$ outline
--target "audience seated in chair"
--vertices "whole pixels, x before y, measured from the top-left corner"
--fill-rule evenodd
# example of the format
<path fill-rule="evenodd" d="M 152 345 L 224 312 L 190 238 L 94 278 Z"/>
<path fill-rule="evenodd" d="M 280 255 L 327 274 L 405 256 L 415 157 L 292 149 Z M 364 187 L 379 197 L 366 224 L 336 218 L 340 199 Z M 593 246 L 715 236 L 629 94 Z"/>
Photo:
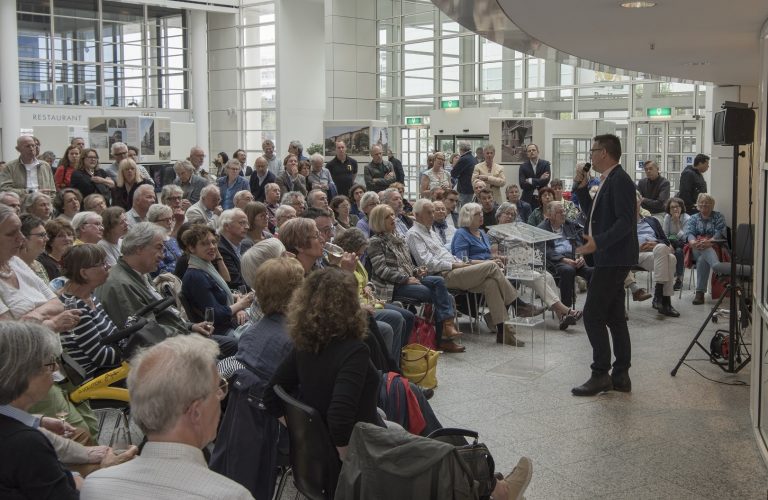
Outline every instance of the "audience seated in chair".
<path fill-rule="evenodd" d="M 217 257 L 217 238 L 213 230 L 206 226 L 195 225 L 183 234 L 184 246 L 188 249 L 190 255 L 188 268 L 182 280 L 182 292 L 188 304 L 202 316 L 207 309 L 213 309 L 213 324 L 214 332 L 218 335 L 229 335 L 233 329 L 247 322 L 247 315 L 246 310 L 252 301 L 252 294 L 247 293 L 234 295 L 230 290 L 230 286 L 218 272 L 214 266 L 213 262 Z"/>
<path fill-rule="evenodd" d="M 252 499 L 247 489 L 233 481 L 208 469 L 202 450 L 215 439 L 221 412 L 221 401 L 227 396 L 228 384 L 216 371 L 216 358 L 219 352 L 216 342 L 197 336 L 175 336 L 138 353 L 132 360 L 127 383 L 131 396 L 131 416 L 148 439 L 140 455 L 128 462 L 92 473 L 85 482 L 81 496 L 84 500 L 108 498 L 174 498 L 195 497 L 226 499 Z"/>
<path fill-rule="evenodd" d="M 715 204 L 714 198 L 706 193 L 699 193 L 697 200 L 698 212 L 691 216 L 685 225 L 686 238 L 696 264 L 696 289 L 695 296 L 692 302 L 696 306 L 704 303 L 704 294 L 707 288 L 707 283 L 711 267 L 719 263 L 720 259 L 716 251 L 720 249 L 720 244 L 725 242 L 726 232 L 726 223 L 722 214 L 714 210 Z"/>
<path fill-rule="evenodd" d="M 230 394 L 210 462 L 211 469 L 245 486 L 257 500 L 268 500 L 273 497 L 277 468 L 278 441 L 282 432 L 277 419 L 252 403 L 256 399 L 261 399 L 265 388 L 281 363 L 294 346 L 285 326 L 285 317 L 292 294 L 301 284 L 304 279 L 304 270 L 296 259 L 288 257 L 269 259 L 255 269 L 248 268 L 244 269 L 248 286 L 254 289 L 256 300 L 265 316 L 257 323 L 251 324 L 240 337 L 237 353 L 233 362 L 233 374 L 229 376 Z M 244 259 L 244 267 L 250 259 Z"/>
<path fill-rule="evenodd" d="M 370 224 L 373 235 L 369 241 L 368 258 L 372 267 L 371 279 L 376 286 L 379 297 L 388 303 L 401 297 L 434 304 L 434 320 L 436 332 L 436 343 L 440 349 L 446 352 L 462 352 L 466 349 L 452 341 L 460 335 L 454 324 L 455 309 L 453 298 L 448 291 L 443 277 L 429 274 L 426 268 L 415 266 L 404 238 L 397 233 L 395 224 L 396 216 L 394 210 L 388 205 L 379 205 L 370 212 Z"/>
<path fill-rule="evenodd" d="M 684 201 L 680 198 L 674 197 L 669 199 L 666 205 L 666 213 L 662 223 L 662 227 L 668 239 L 675 250 L 676 264 L 674 290 L 680 290 L 682 287 L 682 281 L 684 273 L 684 247 L 687 241 L 685 231 L 687 222 L 690 217 L 686 212 Z"/>
<path fill-rule="evenodd" d="M 674 286 L 676 261 L 673 248 L 666 236 L 658 220 L 652 216 L 642 217 L 640 214 L 641 204 L 643 197 L 638 191 L 637 196 L 637 232 L 640 251 L 638 261 L 638 266 L 652 273 L 655 283 L 655 288 L 652 306 L 662 315 L 673 317 L 679 317 L 679 312 L 672 306 L 671 301 Z"/>
<path fill-rule="evenodd" d="M 465 255 L 470 261 L 492 261 L 503 269 L 507 255 L 498 253 L 498 244 L 494 254 L 489 237 L 481 228 L 483 217 L 481 205 L 470 203 L 462 206 L 459 215 L 459 223 L 460 227 L 455 234 L 451 247 L 453 255 L 464 259 Z M 570 326 L 575 325 L 581 315 L 580 311 L 573 310 L 563 304 L 558 298 L 554 279 L 548 272 L 544 272 L 543 276 L 530 280 L 518 280 L 533 289 L 551 311 L 557 315 L 561 330 L 565 330 Z M 510 331 L 507 335 L 510 343 L 519 343 Z"/>
<path fill-rule="evenodd" d="M 130 229 L 123 240 L 122 249 L 123 255 L 118 262 L 111 270 L 105 283 L 96 290 L 96 296 L 101 302 L 113 322 L 120 327 L 124 326 L 128 317 L 147 305 L 163 298 L 148 282 L 147 275 L 156 269 L 163 254 L 163 240 L 165 233 L 163 229 L 152 223 L 143 222 Z M 155 315 L 154 320 L 171 336 L 179 335 L 191 332 L 207 336 L 212 336 L 213 327 L 203 322 L 193 324 L 183 321 L 175 308 L 171 307 Z M 223 358 L 236 352 L 236 341 L 230 338 L 214 336 L 222 351 Z"/>
<path fill-rule="evenodd" d="M 542 310 L 520 300 L 516 289 L 509 283 L 500 267 L 493 261 L 467 259 L 467 263 L 458 259 L 447 250 L 431 228 L 434 221 L 434 207 L 431 201 L 421 198 L 414 204 L 414 213 L 416 220 L 413 227 L 408 231 L 407 238 L 408 247 L 417 265 L 426 268 L 427 275 L 440 275 L 448 288 L 483 293 L 490 310 L 490 325 L 495 326 L 498 344 L 504 342 L 505 321 L 509 320 L 508 309 L 509 305 L 515 305 L 519 316 L 534 316 L 540 314 Z"/>
<path fill-rule="evenodd" d="M 584 244 L 582 236 L 583 230 L 574 222 L 567 219 L 564 206 L 556 201 L 549 204 L 548 209 L 549 217 L 537 227 L 560 235 L 558 239 L 546 241 L 546 249 L 547 267 L 551 274 L 559 279 L 560 296 L 563 303 L 567 306 L 571 307 L 574 297 L 574 284 L 576 276 L 580 276 L 588 282 L 591 278 L 593 268 L 587 264 L 584 258 L 575 254 L 575 249 Z"/>

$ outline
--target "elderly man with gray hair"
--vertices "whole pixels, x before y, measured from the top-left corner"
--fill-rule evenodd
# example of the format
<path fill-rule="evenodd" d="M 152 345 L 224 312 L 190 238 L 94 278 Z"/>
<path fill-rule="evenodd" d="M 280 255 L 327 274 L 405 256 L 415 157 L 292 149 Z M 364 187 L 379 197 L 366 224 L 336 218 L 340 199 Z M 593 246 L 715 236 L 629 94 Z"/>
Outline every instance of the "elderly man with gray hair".
<path fill-rule="evenodd" d="M 2 191 L 0 194 L 0 203 L 4 204 L 10 207 L 14 210 L 17 215 L 19 215 L 21 211 L 21 201 L 20 196 L 16 193 L 12 191 Z"/>
<path fill-rule="evenodd" d="M 173 183 L 181 188 L 183 193 L 183 198 L 193 204 L 199 201 L 202 189 L 210 183 L 207 180 L 195 173 L 195 168 L 189 160 L 183 160 L 175 163 L 173 168 L 177 176 Z"/>
<path fill-rule="evenodd" d="M 303 146 L 300 140 L 292 140 L 289 144 L 288 153 L 296 156 L 299 161 L 304 160 L 309 160 L 303 153 Z"/>
<path fill-rule="evenodd" d="M 305 197 L 301 192 L 295 191 L 291 191 L 286 193 L 282 196 L 281 205 L 288 205 L 294 208 L 296 212 L 297 216 L 299 216 L 305 211 L 307 207 Z"/>
<path fill-rule="evenodd" d="M 459 193 L 459 201 L 461 205 L 471 202 L 474 194 L 472 182 L 473 175 L 476 164 L 476 160 L 472 153 L 472 147 L 470 143 L 466 141 L 459 141 L 458 145 L 460 157 L 456 164 L 451 171 L 451 177 L 457 180 L 457 190 Z"/>
<path fill-rule="evenodd" d="M 130 229 L 124 238 L 121 248 L 122 256 L 111 270 L 107 279 L 96 291 L 96 295 L 111 319 L 119 327 L 125 325 L 127 318 L 149 304 L 163 298 L 149 283 L 148 275 L 156 270 L 163 257 L 166 231 L 158 225 L 148 222 L 141 222 Z M 172 306 L 153 315 L 153 319 L 171 336 L 192 332 L 211 337 L 212 326 L 204 322 L 194 324 L 182 320 L 178 311 Z M 223 357 L 236 353 L 237 343 L 231 338 L 212 336 L 221 346 Z"/>
<path fill-rule="evenodd" d="M 246 238 L 249 227 L 248 218 L 244 211 L 235 208 L 222 212 L 218 222 L 218 232 L 220 236 L 218 247 L 219 252 L 229 272 L 230 278 L 227 284 L 231 289 L 237 290 L 246 284 L 242 277 L 241 262 L 240 243 Z"/>
<path fill-rule="evenodd" d="M 133 200 L 133 207 L 126 213 L 127 221 L 129 228 L 141 222 L 146 221 L 146 216 L 150 206 L 155 203 L 156 199 L 155 198 L 154 186 L 148 184 L 144 184 L 137 187 L 134 193 Z"/>
<path fill-rule="evenodd" d="M 221 199 L 219 188 L 213 184 L 209 184 L 202 189 L 200 200 L 192 206 L 186 211 L 185 222 L 197 223 L 207 225 L 212 228 L 216 229 L 218 222 L 218 216 L 222 213 L 222 209 L 220 205 Z"/>
<path fill-rule="evenodd" d="M 307 180 L 308 185 L 314 190 L 323 190 L 330 199 L 337 194 L 336 186 L 329 171 L 324 165 L 324 157 L 318 153 L 313 153 L 309 159 L 311 168 Z"/>
<path fill-rule="evenodd" d="M 217 345 L 209 340 L 192 336 L 180 336 L 167 339 L 137 354 L 131 361 L 131 368 L 127 381 L 131 397 L 131 412 L 134 420 L 148 438 L 141 455 L 126 463 L 92 473 L 85 482 L 82 492 L 82 499 L 181 498 L 252 499 L 250 493 L 241 485 L 208 469 L 202 450 L 215 439 L 221 414 L 221 402 L 228 393 L 228 384 L 216 370 Z"/>

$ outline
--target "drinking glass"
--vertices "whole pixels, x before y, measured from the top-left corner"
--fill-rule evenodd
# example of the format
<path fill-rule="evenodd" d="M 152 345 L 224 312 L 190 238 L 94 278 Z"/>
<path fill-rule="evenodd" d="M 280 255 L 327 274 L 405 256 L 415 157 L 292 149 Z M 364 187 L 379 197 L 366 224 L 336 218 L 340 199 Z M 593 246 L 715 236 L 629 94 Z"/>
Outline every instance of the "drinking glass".
<path fill-rule="evenodd" d="M 205 310 L 204 317 L 204 321 L 209 324 L 213 326 L 214 320 L 214 308 L 208 306 Z"/>

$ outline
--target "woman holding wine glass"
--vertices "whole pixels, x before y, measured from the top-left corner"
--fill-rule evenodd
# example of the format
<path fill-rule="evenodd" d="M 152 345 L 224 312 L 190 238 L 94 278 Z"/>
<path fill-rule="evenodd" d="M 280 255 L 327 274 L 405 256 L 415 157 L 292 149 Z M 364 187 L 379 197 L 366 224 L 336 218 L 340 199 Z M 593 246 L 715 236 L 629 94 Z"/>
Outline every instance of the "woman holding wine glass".
<path fill-rule="evenodd" d="M 214 267 L 214 262 L 218 257 L 217 247 L 218 239 L 213 229 L 202 225 L 192 225 L 182 236 L 184 245 L 189 253 L 189 264 L 182 280 L 182 292 L 191 308 L 190 314 L 202 316 L 205 321 L 210 321 L 214 327 L 214 335 L 227 335 L 235 328 L 245 323 L 248 318 L 246 311 L 253 299 L 253 293 L 233 295 L 226 282 Z M 208 308 L 214 309 L 212 313 L 205 313 Z"/>

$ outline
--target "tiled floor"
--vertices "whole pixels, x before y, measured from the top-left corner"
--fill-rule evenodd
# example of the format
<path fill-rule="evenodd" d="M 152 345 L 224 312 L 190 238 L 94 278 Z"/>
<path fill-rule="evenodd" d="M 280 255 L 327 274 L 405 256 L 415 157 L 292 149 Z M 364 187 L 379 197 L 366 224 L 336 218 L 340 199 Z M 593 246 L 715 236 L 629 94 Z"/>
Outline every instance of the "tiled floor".
<path fill-rule="evenodd" d="M 692 306 L 692 292 L 685 290 L 681 301 L 674 297 L 673 304 L 682 314 L 676 319 L 657 316 L 649 302 L 631 302 L 629 311 L 633 353 L 631 375 L 634 389 L 631 394 L 612 392 L 589 398 L 573 398 L 570 389 L 588 379 L 591 350 L 582 322 L 565 333 L 558 331 L 556 321 L 547 317 L 546 368 L 533 376 L 515 372 L 515 367 L 530 366 L 533 358 L 541 365 L 544 356 L 532 357 L 530 350 L 499 346 L 484 325 L 481 335 L 465 333 L 466 353 L 441 356 L 438 372 L 439 386 L 431 402 L 443 425 L 476 429 L 494 455 L 498 470 L 507 473 L 522 454 L 533 458 L 534 472 L 527 499 L 589 498 L 632 499 L 660 498 L 681 499 L 765 499 L 768 494 L 768 473 L 755 444 L 749 414 L 749 387 L 724 385 L 706 380 L 684 365 L 674 378 L 669 374 L 713 305 Z M 706 376 L 724 382 L 748 381 L 751 365 L 736 375 L 725 374 L 707 361 L 695 361 L 692 365 Z M 707 345 L 719 323 L 709 326 L 701 338 Z M 702 358 L 703 354 L 697 347 L 688 358 Z M 534 334 L 540 337 L 543 326 L 535 327 Z M 578 306 L 583 304 L 584 294 L 578 296 Z"/>

